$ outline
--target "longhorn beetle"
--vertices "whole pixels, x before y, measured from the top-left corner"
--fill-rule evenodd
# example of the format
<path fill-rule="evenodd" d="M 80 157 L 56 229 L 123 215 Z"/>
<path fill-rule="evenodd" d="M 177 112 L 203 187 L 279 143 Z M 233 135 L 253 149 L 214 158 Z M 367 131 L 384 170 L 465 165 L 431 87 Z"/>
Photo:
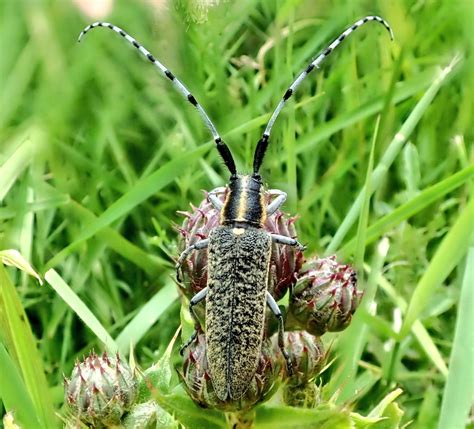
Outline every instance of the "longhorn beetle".
<path fill-rule="evenodd" d="M 265 188 L 259 171 L 268 146 L 272 128 L 282 108 L 305 78 L 320 65 L 343 40 L 366 22 L 375 21 L 382 24 L 389 32 L 393 41 L 393 33 L 387 22 L 378 16 L 368 16 L 357 21 L 340 35 L 301 72 L 286 91 L 273 113 L 256 147 L 253 162 L 253 172 L 250 176 L 238 174 L 231 152 L 220 136 L 206 112 L 187 88 L 160 62 L 145 48 L 119 27 L 105 22 L 97 22 L 88 26 L 80 33 L 78 41 L 90 30 L 97 27 L 106 27 L 121 35 L 168 78 L 180 93 L 196 108 L 212 134 L 217 149 L 230 173 L 228 189 L 224 202 L 218 197 L 224 188 L 216 188 L 208 194 L 209 200 L 220 213 L 220 225 L 213 229 L 207 239 L 202 239 L 184 250 L 179 257 L 176 266 L 178 280 L 181 265 L 192 252 L 208 250 L 208 284 L 190 300 L 189 309 L 195 323 L 195 332 L 183 346 L 181 351 L 195 339 L 200 325 L 192 307 L 204 300 L 207 307 L 205 311 L 207 355 L 211 378 L 217 396 L 223 401 L 240 399 L 255 374 L 262 344 L 264 331 L 265 303 L 279 320 L 279 345 L 291 372 L 291 365 L 284 347 L 284 321 L 279 307 L 267 289 L 272 242 L 284 245 L 303 247 L 295 238 L 269 233 L 263 227 L 266 218 L 276 212 L 286 200 L 286 193 L 279 190 L 268 191 L 274 198 L 267 206 L 265 200 Z"/>

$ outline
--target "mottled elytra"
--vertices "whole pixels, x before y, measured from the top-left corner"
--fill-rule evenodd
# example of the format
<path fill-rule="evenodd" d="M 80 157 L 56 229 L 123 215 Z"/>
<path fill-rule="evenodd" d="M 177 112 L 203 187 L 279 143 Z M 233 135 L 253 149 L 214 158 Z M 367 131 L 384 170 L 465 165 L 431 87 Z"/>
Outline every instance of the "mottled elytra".
<path fill-rule="evenodd" d="M 259 171 L 269 144 L 271 131 L 275 122 L 283 107 L 306 77 L 311 73 L 353 32 L 367 22 L 374 21 L 384 25 L 393 40 L 392 30 L 386 21 L 377 16 L 368 16 L 357 21 L 336 38 L 297 77 L 285 92 L 273 113 L 256 147 L 253 162 L 253 173 L 249 175 L 238 175 L 232 154 L 202 106 L 184 85 L 159 61 L 144 47 L 119 27 L 109 23 L 97 22 L 86 27 L 79 36 L 79 42 L 89 30 L 98 27 L 105 27 L 117 33 L 131 44 L 169 80 L 191 105 L 195 107 L 212 134 L 217 149 L 230 173 L 227 195 L 224 202 L 218 197 L 226 188 L 216 188 L 208 194 L 209 200 L 220 213 L 220 225 L 212 230 L 207 238 L 199 241 L 184 250 L 179 257 L 176 266 L 178 280 L 181 265 L 193 251 L 208 251 L 208 285 L 191 299 L 189 309 L 196 325 L 195 331 L 187 343 L 183 345 L 182 350 L 194 340 L 200 325 L 192 307 L 205 300 L 206 308 L 205 314 L 207 354 L 212 383 L 218 397 L 223 401 L 239 399 L 245 392 L 255 374 L 263 340 L 266 304 L 279 320 L 279 346 L 287 361 L 289 372 L 291 368 L 284 345 L 284 320 L 277 304 L 267 288 L 272 243 L 284 245 L 303 247 L 295 238 L 269 233 L 263 228 L 266 218 L 276 212 L 286 200 L 286 193 L 279 190 L 265 190 Z M 275 198 L 267 205 L 264 195 L 269 192 Z"/>

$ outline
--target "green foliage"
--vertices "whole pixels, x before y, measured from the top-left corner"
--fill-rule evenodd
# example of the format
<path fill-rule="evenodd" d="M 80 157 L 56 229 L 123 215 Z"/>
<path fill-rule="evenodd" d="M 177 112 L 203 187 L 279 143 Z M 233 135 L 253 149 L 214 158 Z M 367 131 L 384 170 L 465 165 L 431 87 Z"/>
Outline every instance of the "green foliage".
<path fill-rule="evenodd" d="M 451 425 L 459 427 L 462 427 L 465 421 L 466 412 L 472 404 L 471 400 L 474 396 L 474 387 L 472 381 L 474 378 L 474 369 L 471 358 L 474 351 L 474 336 L 472 328 L 474 321 L 471 303 L 474 301 L 473 289 L 474 279 L 474 248 L 470 247 L 466 263 L 464 277 L 463 279 L 455 334 L 453 348 L 450 358 L 450 366 L 452 369 L 449 374 L 445 387 L 441 409 L 440 418 L 440 427 Z"/>
<path fill-rule="evenodd" d="M 35 346 L 36 342 L 19 296 L 4 267 L 7 252 L 0 252 L 0 325 L 1 329 L 0 360 L 0 371 L 2 378 L 0 396 L 8 410 L 18 410 L 18 420 L 27 427 L 39 427 L 43 428 L 54 427 L 55 423 L 53 405 L 48 392 L 48 385 L 45 375 L 42 359 Z M 28 264 L 22 264 L 22 258 L 11 257 L 11 252 L 8 256 L 8 264 L 25 267 L 24 269 L 37 276 Z"/>
<path fill-rule="evenodd" d="M 300 87 L 276 123 L 262 173 L 269 187 L 285 189 L 290 196 L 284 210 L 298 215 L 298 235 L 308 246 L 308 255 L 338 253 L 341 261 L 358 263 L 360 286 L 367 297 L 346 333 L 322 337 L 334 361 L 317 381 L 321 388 L 321 404 L 311 409 L 283 407 L 279 394 L 255 410 L 256 427 L 355 427 L 396 428 L 412 421 L 415 428 L 462 428 L 467 421 L 473 391 L 467 375 L 472 361 L 472 257 L 466 258 L 472 240 L 474 173 L 472 88 L 474 81 L 471 2 L 354 1 L 254 0 L 215 3 L 181 0 L 153 10 L 148 2 L 118 2 L 104 19 L 125 28 L 182 79 L 205 108 L 232 151 L 240 170 L 249 171 L 254 148 L 270 115 L 294 76 L 343 28 L 364 15 L 378 13 L 392 25 L 396 41 L 390 42 L 382 27 L 370 23 L 359 30 Z M 226 428 L 226 416 L 220 412 L 200 409 L 185 395 L 174 369 L 182 360 L 169 346 L 181 320 L 172 279 L 177 237 L 174 224 L 181 221 L 176 212 L 202 200 L 201 190 L 224 185 L 228 176 L 196 111 L 116 34 L 99 29 L 78 46 L 75 41 L 81 29 L 93 20 L 67 1 L 5 0 L 0 4 L 0 250 L 17 249 L 24 257 L 17 270 L 0 266 L 0 412 L 12 410 L 15 419 L 26 427 L 56 427 L 62 423 L 54 414 L 63 404 L 62 373 L 69 374 L 76 359 L 93 348 L 116 350 L 126 356 L 133 345 L 137 367 L 148 368 L 155 382 L 146 385 L 137 419 L 145 413 L 193 428 Z M 39 286 L 25 260 L 46 276 L 47 284 Z"/>

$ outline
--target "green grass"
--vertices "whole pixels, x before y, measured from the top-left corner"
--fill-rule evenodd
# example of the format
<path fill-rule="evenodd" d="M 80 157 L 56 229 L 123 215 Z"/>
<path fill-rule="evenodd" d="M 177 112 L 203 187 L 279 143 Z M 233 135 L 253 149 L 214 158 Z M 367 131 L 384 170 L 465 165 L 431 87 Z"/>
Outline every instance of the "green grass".
<path fill-rule="evenodd" d="M 107 20 L 130 32 L 183 81 L 203 105 L 228 144 L 241 171 L 249 172 L 255 146 L 271 113 L 294 76 L 346 26 L 366 14 L 381 14 L 396 33 L 392 43 L 382 26 L 370 22 L 354 34 L 299 89 L 277 120 L 262 171 L 268 186 L 289 192 L 285 210 L 298 216 L 299 239 L 308 244 L 307 255 L 337 253 L 343 261 L 358 264 L 361 289 L 366 289 L 366 299 L 347 332 L 322 337 L 336 362 L 322 375 L 329 395 L 336 395 L 338 404 L 356 398 L 352 410 L 366 417 L 391 392 L 402 389 L 397 402 L 411 428 L 464 428 L 472 399 L 472 310 L 474 153 L 472 120 L 474 76 L 472 26 L 473 7 L 470 2 L 300 1 L 296 0 L 220 2 L 220 6 L 197 12 L 191 0 L 153 11 L 143 2 L 118 2 Z M 98 28 L 77 45 L 76 37 L 90 21 L 67 1 L 1 1 L 0 7 L 0 250 L 17 249 L 43 275 L 50 269 L 43 287 L 23 272 L 0 266 L 0 411 L 13 409 L 25 427 L 50 426 L 62 404 L 62 373 L 70 374 L 74 361 L 92 348 L 128 351 L 132 343 L 137 364 L 146 369 L 162 356 L 181 321 L 172 278 L 177 236 L 174 226 L 182 220 L 175 212 L 199 204 L 205 191 L 226 184 L 227 174 L 196 111 L 160 75 L 115 33 Z M 302 423 L 315 418 L 311 411 L 286 410 L 272 404 L 257 410 L 257 427 L 271 427 L 292 414 Z M 194 413 L 191 403 L 182 402 L 179 414 Z M 213 425 L 222 425 L 221 415 L 208 414 Z M 394 404 L 384 404 L 384 412 L 398 413 Z M 340 415 L 340 428 L 347 424 L 348 415 Z M 181 362 L 177 353 L 172 352 L 172 364 Z M 329 408 L 319 418 L 334 414 Z"/>

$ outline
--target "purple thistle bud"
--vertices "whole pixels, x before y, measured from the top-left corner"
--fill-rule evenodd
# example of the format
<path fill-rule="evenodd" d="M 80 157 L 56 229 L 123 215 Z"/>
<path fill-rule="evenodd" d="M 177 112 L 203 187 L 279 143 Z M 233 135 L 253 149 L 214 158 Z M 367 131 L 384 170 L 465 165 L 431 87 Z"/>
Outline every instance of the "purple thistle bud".
<path fill-rule="evenodd" d="M 337 263 L 335 256 L 325 258 L 310 258 L 298 273 L 298 279 L 293 290 L 289 307 L 289 319 L 296 321 L 298 326 L 310 333 L 319 336 L 328 331 L 341 331 L 349 325 L 364 293 L 357 289 L 357 275 L 351 266 Z"/>
<path fill-rule="evenodd" d="M 212 378 L 210 374 L 207 361 L 205 335 L 200 333 L 195 341 L 190 345 L 185 353 L 182 371 L 180 375 L 184 383 L 186 389 L 191 398 L 200 406 L 208 408 L 216 408 L 225 411 L 234 411 L 247 410 L 251 408 L 255 405 L 269 398 L 272 394 L 280 373 L 280 363 L 275 354 L 269 340 L 264 341 L 256 373 L 247 390 L 242 397 L 237 400 L 229 399 L 225 401 L 220 400 L 215 393 L 212 383 Z"/>
<path fill-rule="evenodd" d="M 65 401 L 72 413 L 74 421 L 80 420 L 84 423 L 99 427 L 118 424 L 123 414 L 130 409 L 136 398 L 137 385 L 131 370 L 125 362 L 121 362 L 119 356 L 109 357 L 105 353 L 100 357 L 93 352 L 81 362 L 76 362 L 69 380 L 65 378 Z"/>
<path fill-rule="evenodd" d="M 288 331 L 284 333 L 285 339 L 285 349 L 289 356 L 292 366 L 292 374 L 288 374 L 287 369 L 286 362 L 278 346 L 278 334 L 274 334 L 271 338 L 271 340 L 275 354 L 277 355 L 281 365 L 284 370 L 283 374 L 286 381 L 293 386 L 305 384 L 313 380 L 320 372 L 324 365 L 326 356 L 324 350 L 322 342 L 319 338 L 304 331 Z"/>

